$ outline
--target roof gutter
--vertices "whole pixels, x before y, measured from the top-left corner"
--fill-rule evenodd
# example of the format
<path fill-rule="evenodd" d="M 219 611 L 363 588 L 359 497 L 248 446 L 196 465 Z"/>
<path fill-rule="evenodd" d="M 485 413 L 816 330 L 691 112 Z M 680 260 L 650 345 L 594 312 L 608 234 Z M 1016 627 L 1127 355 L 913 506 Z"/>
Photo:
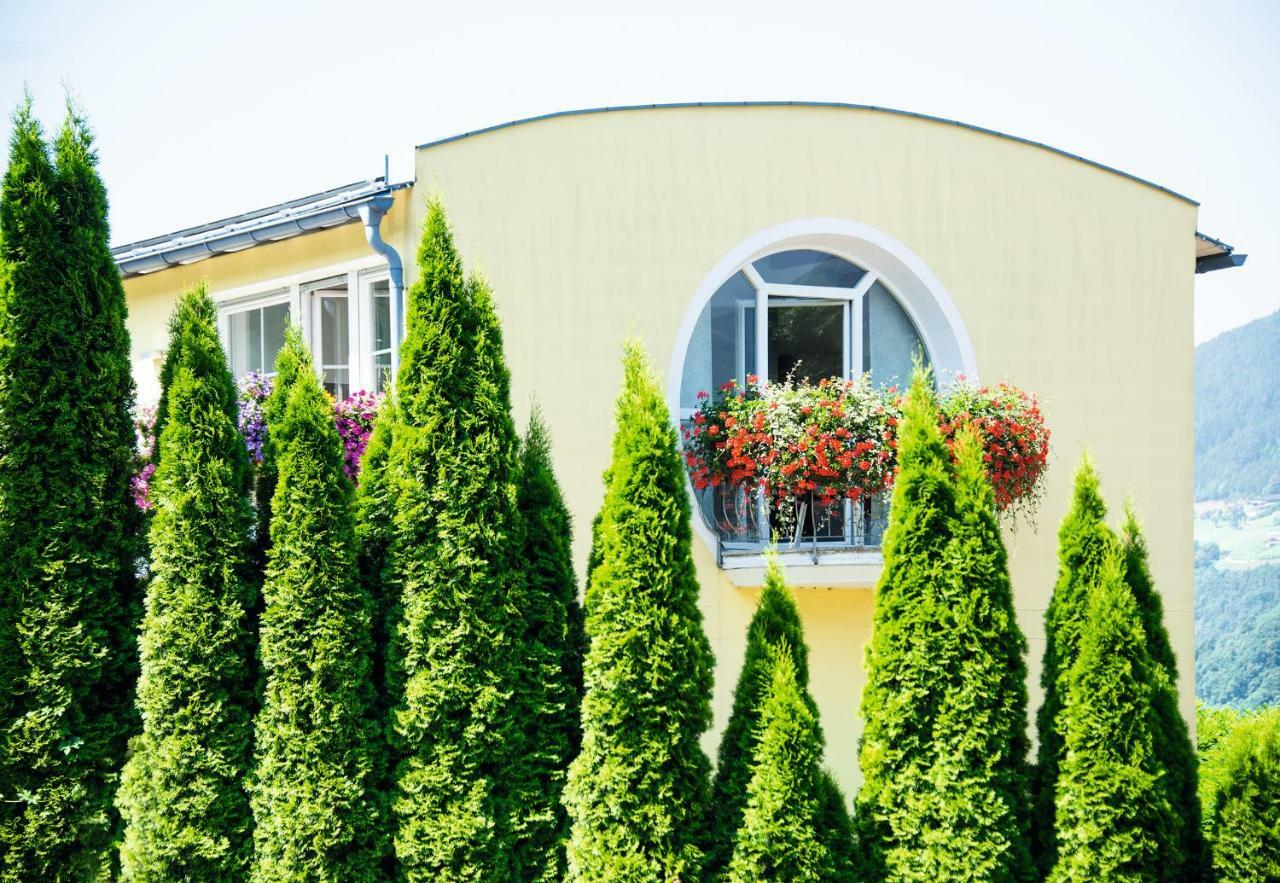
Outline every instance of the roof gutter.
<path fill-rule="evenodd" d="M 1197 258 L 1196 262 L 1195 273 L 1200 274 L 1243 266 L 1247 259 L 1248 254 L 1236 254 L 1232 252 Z"/>

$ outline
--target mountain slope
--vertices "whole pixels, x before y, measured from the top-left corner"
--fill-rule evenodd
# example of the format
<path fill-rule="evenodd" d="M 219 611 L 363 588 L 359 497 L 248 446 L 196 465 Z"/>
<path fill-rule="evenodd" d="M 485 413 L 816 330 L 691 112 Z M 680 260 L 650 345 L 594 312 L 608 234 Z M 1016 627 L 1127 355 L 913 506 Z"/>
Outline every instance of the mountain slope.
<path fill-rule="evenodd" d="M 1280 311 L 1218 336 L 1196 348 L 1195 494 L 1197 501 L 1280 494 Z"/>

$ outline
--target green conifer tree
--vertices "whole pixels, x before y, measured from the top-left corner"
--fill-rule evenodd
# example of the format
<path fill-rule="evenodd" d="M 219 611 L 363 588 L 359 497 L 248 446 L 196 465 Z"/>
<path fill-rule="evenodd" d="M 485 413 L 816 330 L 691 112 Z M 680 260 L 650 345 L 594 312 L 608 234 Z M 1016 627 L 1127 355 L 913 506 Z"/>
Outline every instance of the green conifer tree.
<path fill-rule="evenodd" d="M 271 391 L 263 405 L 263 419 L 267 428 L 262 445 L 262 459 L 255 469 L 254 493 L 257 516 L 255 538 L 252 555 L 257 570 L 265 571 L 270 543 L 273 501 L 278 478 L 277 449 L 272 440 L 271 426 L 281 423 L 292 387 L 304 371 L 313 371 L 300 327 L 293 326 L 286 329 L 284 345 L 277 354 Z"/>
<path fill-rule="evenodd" d="M 517 856 L 522 880 L 560 882 L 566 874 L 565 844 L 568 834 L 568 818 L 561 799 L 569 764 L 580 748 L 581 660 L 583 650 L 582 619 L 571 555 L 571 519 L 552 468 L 549 430 L 535 406 L 522 446 L 519 507 L 525 526 L 524 565 L 527 585 L 523 643 L 526 654 L 517 702 L 518 716 L 528 737 L 519 766 L 524 774 L 514 795 Z"/>
<path fill-rule="evenodd" d="M 886 880 L 1024 880 L 1032 877 L 1029 841 L 1024 640 L 1018 628 L 993 493 L 984 473 L 981 443 L 971 429 L 957 434 L 955 467 L 937 426 L 936 405 L 927 376 L 918 370 L 908 395 L 900 444 L 900 466 L 885 546 L 885 568 L 877 593 L 872 642 L 868 652 L 868 685 L 863 694 L 864 732 L 861 755 L 865 783 L 859 799 L 872 865 Z"/>
<path fill-rule="evenodd" d="M 707 870 L 708 876 L 721 873 L 728 866 L 747 801 L 747 787 L 752 775 L 751 764 L 764 697 L 770 685 L 768 677 L 774 647 L 786 646 L 791 654 L 797 684 L 814 720 L 820 748 L 822 737 L 817 706 L 808 691 L 808 652 L 799 613 L 776 558 L 771 556 L 767 562 L 765 582 L 749 627 L 744 662 L 735 688 L 732 711 L 721 740 L 712 791 Z M 823 805 L 826 818 L 819 832 L 832 838 L 827 847 L 844 862 L 854 854 L 849 819 L 840 790 L 828 773 L 822 771 Z"/>
<path fill-rule="evenodd" d="M 703 629 L 691 549 L 690 508 L 682 464 L 666 404 L 641 345 L 629 341 L 623 354 L 624 384 L 618 403 L 609 482 L 595 536 L 597 566 L 591 575 L 585 601 L 588 650 L 584 665 L 583 745 L 571 768 L 564 799 L 570 815 L 569 880 L 664 881 L 700 879 L 710 765 L 698 742 L 711 721 L 712 653 Z"/>
<path fill-rule="evenodd" d="M 1172 878 L 1186 881 L 1204 879 L 1208 876 L 1210 859 L 1205 846 L 1201 828 L 1197 757 L 1186 723 L 1179 710 L 1177 689 L 1178 673 L 1176 659 L 1164 622 L 1163 606 L 1149 569 L 1147 547 L 1137 515 L 1131 503 L 1126 503 L 1121 535 L 1126 582 L 1134 596 L 1142 622 L 1148 651 L 1153 661 L 1153 704 L 1158 723 L 1155 745 L 1164 770 L 1163 781 L 1168 791 L 1178 829 L 1177 839 L 1186 862 L 1176 865 L 1174 856 L 1168 855 L 1166 865 Z"/>
<path fill-rule="evenodd" d="M 1106 506 L 1100 494 L 1098 477 L 1091 459 L 1085 455 L 1076 472 L 1072 507 L 1061 523 L 1058 533 L 1058 575 L 1045 616 L 1045 646 L 1040 677 L 1043 699 L 1036 716 L 1038 739 L 1037 763 L 1033 775 L 1033 805 L 1032 826 L 1034 857 L 1041 876 L 1047 875 L 1056 864 L 1055 799 L 1059 767 L 1065 750 L 1059 720 L 1064 697 L 1066 677 L 1076 658 L 1088 603 L 1088 588 L 1097 582 L 1102 562 L 1120 543 L 1106 521 Z"/>
<path fill-rule="evenodd" d="M 209 879 L 242 880 L 249 875 L 252 833 L 251 811 L 244 785 L 250 762 L 255 677 L 250 616 L 254 591 L 246 576 L 253 513 L 247 496 L 249 463 L 237 425 L 237 392 L 212 318 L 215 310 L 202 283 L 184 294 L 177 310 L 184 318 L 179 362 L 174 368 L 166 426 L 158 443 L 163 454 L 152 487 L 156 508 L 150 531 L 152 570 L 140 638 L 142 670 L 137 692 L 144 730 L 133 742 L 117 801 L 127 825 L 121 855 L 126 877 L 137 880 Z"/>
<path fill-rule="evenodd" d="M 786 883 L 790 881 L 830 881 L 837 875 L 832 856 L 818 827 L 823 815 L 824 791 L 821 768 L 822 742 L 818 722 L 798 678 L 793 652 L 784 642 L 771 646 L 764 673 L 766 679 L 749 757 L 750 778 L 746 789 L 747 799 L 735 837 L 727 878 L 734 883 Z"/>
<path fill-rule="evenodd" d="M 128 487 L 134 458 L 133 389 L 123 287 L 110 253 L 105 190 L 99 177 L 92 134 L 73 107 L 55 140 L 53 161 L 27 95 L 14 115 L 8 163 L 0 194 L 0 880 L 89 879 L 109 873 L 120 825 L 112 801 L 135 718 L 131 696 L 136 678 L 137 530 L 141 519 Z"/>
<path fill-rule="evenodd" d="M 1059 768 L 1056 796 L 1057 860 L 1048 880 L 1058 883 L 1094 881 L 1149 881 L 1177 879 L 1167 861 L 1176 848 L 1177 831 L 1155 743 L 1158 723 L 1152 705 L 1155 687 L 1140 612 L 1124 578 L 1124 562 L 1118 545 L 1112 544 L 1102 563 L 1096 581 L 1087 586 L 1086 627 L 1081 631 L 1075 657 L 1062 685 L 1059 727 L 1065 750 Z"/>
<path fill-rule="evenodd" d="M 378 741 L 371 678 L 371 604 L 356 569 L 352 505 L 353 487 L 343 471 L 343 448 L 333 420 L 331 401 L 321 387 L 299 332 L 289 333 L 277 360 L 277 377 L 289 374 L 287 382 L 274 387 L 267 425 L 277 472 L 259 649 L 266 679 L 265 702 L 257 717 L 252 801 L 255 821 L 253 879 L 261 881 L 355 881 L 379 879 L 382 840 L 375 764 Z"/>
<path fill-rule="evenodd" d="M 1213 761 L 1221 776 L 1208 796 L 1210 801 L 1206 811 L 1212 848 L 1213 867 L 1219 883 L 1239 883 L 1280 880 L 1280 709 L 1272 707 L 1243 720 L 1215 748 Z"/>
<path fill-rule="evenodd" d="M 508 375 L 492 295 L 482 280 L 464 280 L 441 203 L 431 200 L 419 252 L 419 278 L 410 291 L 406 335 L 398 380 L 398 413 L 385 469 L 395 501 L 384 576 L 395 582 L 388 668 L 391 737 L 397 760 L 394 777 L 395 853 L 401 877 L 410 880 L 501 880 L 516 875 L 510 790 L 524 780 L 522 745 L 513 703 L 526 657 L 518 636 L 523 634 L 524 583 L 519 561 L 524 536 L 517 506 L 518 440 L 510 414 Z"/>

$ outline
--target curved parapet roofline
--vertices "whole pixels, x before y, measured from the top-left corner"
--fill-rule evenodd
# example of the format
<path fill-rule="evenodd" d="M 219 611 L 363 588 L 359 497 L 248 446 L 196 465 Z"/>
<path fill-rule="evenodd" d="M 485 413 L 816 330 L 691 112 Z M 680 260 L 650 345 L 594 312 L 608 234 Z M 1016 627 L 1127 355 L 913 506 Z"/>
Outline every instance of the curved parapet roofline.
<path fill-rule="evenodd" d="M 603 113 L 663 109 L 752 107 L 795 107 L 828 108 L 871 111 L 918 119 L 939 124 L 953 126 L 1042 149 L 1149 187 L 1196 206 L 1200 204 L 1197 200 L 1138 176 L 1041 142 L 954 120 L 921 113 L 871 105 L 829 101 L 709 101 L 705 102 L 682 102 L 598 107 L 559 111 L 510 121 L 419 144 L 416 149 L 426 149 L 471 137 L 531 123 L 563 117 Z"/>

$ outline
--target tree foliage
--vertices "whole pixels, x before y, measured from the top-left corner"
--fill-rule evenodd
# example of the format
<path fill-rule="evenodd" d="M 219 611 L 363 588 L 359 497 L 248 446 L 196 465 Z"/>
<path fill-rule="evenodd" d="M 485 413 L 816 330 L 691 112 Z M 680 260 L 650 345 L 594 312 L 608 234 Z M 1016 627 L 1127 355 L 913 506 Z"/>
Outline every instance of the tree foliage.
<path fill-rule="evenodd" d="M 512 817 L 525 808 L 512 806 L 508 789 L 524 779 L 519 731 L 513 703 L 525 658 L 521 644 L 524 579 L 518 563 L 524 536 L 517 506 L 518 440 L 510 415 L 509 381 L 491 292 L 482 280 L 465 279 L 441 203 L 431 200 L 418 256 L 419 278 L 411 289 L 390 445 L 366 511 L 373 520 L 365 539 L 387 539 L 384 591 L 395 598 L 389 619 L 387 677 L 391 707 L 389 727 L 395 757 L 394 844 L 400 875 L 409 880 L 494 880 L 516 875 Z M 375 496 L 383 493 L 393 507 L 388 524 Z"/>
<path fill-rule="evenodd" d="M 1208 795 L 1209 837 L 1212 845 L 1214 870 L 1222 883 L 1280 879 L 1280 709 L 1273 708 L 1247 717 L 1224 739 L 1212 760 L 1218 771 L 1217 786 Z"/>
<path fill-rule="evenodd" d="M 9 880 L 87 879 L 107 872 L 120 823 L 112 802 L 129 735 L 136 722 L 131 698 L 136 672 L 135 628 L 139 605 L 135 572 L 139 515 L 129 492 L 134 442 L 132 411 L 134 394 L 123 288 L 110 253 L 106 193 L 98 174 L 92 133 L 72 106 L 50 152 L 27 95 L 14 114 L 8 164 L 0 190 L 0 722 L 0 875 Z"/>
<path fill-rule="evenodd" d="M 261 881 L 379 880 L 383 836 L 375 754 L 378 744 L 371 678 L 371 602 L 357 575 L 352 508 L 353 487 L 343 471 L 343 449 L 333 421 L 331 402 L 321 387 L 299 333 L 289 333 L 277 360 L 277 377 L 288 377 L 274 388 L 268 410 L 268 430 L 277 477 L 272 505 L 271 536 L 260 637 L 260 652 L 265 678 L 265 700 L 257 718 L 252 802 L 255 822 L 253 879 Z"/>
<path fill-rule="evenodd" d="M 1208 872 L 1208 859 L 1201 831 L 1196 755 L 1186 723 L 1179 709 L 1177 688 L 1178 676 L 1177 661 L 1164 622 L 1163 606 L 1149 569 L 1147 547 L 1133 504 L 1126 504 L 1121 534 L 1125 581 L 1134 597 L 1152 664 L 1152 705 L 1156 719 L 1155 746 L 1163 772 L 1162 781 L 1174 811 L 1173 820 L 1176 829 L 1171 842 L 1178 848 L 1166 855 L 1166 862 L 1177 879 L 1202 879 Z"/>
<path fill-rule="evenodd" d="M 683 469 L 665 402 L 641 345 L 629 341 L 623 353 L 623 389 L 616 407 L 616 430 L 604 504 L 594 532 L 595 561 L 585 600 L 588 649 L 584 665 L 583 745 L 571 768 L 564 798 L 570 814 L 569 879 L 599 881 L 667 881 L 700 879 L 709 769 L 698 739 L 711 723 L 712 652 L 703 630 L 691 550 L 690 510 Z"/>
<path fill-rule="evenodd" d="M 1059 719 L 1064 701 L 1068 673 L 1076 661 L 1081 635 L 1085 628 L 1090 586 L 1097 583 L 1102 563 L 1119 546 L 1119 540 L 1105 522 L 1106 507 L 1100 493 L 1098 476 L 1090 458 L 1086 454 L 1077 469 L 1072 505 L 1058 530 L 1058 575 L 1045 616 L 1046 643 L 1040 677 L 1044 698 L 1037 713 L 1038 751 L 1034 782 L 1032 827 L 1036 862 L 1042 874 L 1047 874 L 1056 864 L 1055 796 L 1059 772 L 1065 748 Z"/>
<path fill-rule="evenodd" d="M 784 640 L 771 646 L 763 674 L 764 682 L 748 760 L 750 773 L 740 825 L 736 831 L 727 879 L 736 883 L 783 883 L 787 881 L 827 881 L 835 878 L 834 859 L 820 830 L 825 796 L 821 767 L 822 738 L 812 704 L 799 682 L 793 653 Z"/>
<path fill-rule="evenodd" d="M 523 774 L 513 799 L 518 808 L 515 832 L 518 864 L 524 881 L 563 881 L 566 871 L 565 845 L 568 835 L 568 816 L 561 799 L 569 765 L 581 745 L 580 711 L 582 684 L 583 624 L 571 554 L 572 522 L 553 471 L 549 430 L 535 407 L 521 448 L 519 508 L 525 526 L 524 561 L 526 584 L 523 645 L 526 657 L 515 705 L 527 740 L 518 765 Z"/>
<path fill-rule="evenodd" d="M 813 719 L 821 757 L 822 736 L 817 707 L 808 691 L 808 653 L 799 612 L 775 557 L 767 562 L 765 582 L 748 630 L 745 657 L 735 689 L 731 714 L 721 738 L 711 800 L 714 809 L 709 824 L 707 872 L 709 877 L 727 869 L 748 800 L 748 786 L 752 777 L 752 761 L 761 712 L 768 689 L 774 647 L 786 646 L 801 695 Z M 834 781 L 824 769 L 818 778 L 824 819 L 818 829 L 833 857 L 833 866 L 847 867 L 854 854 L 852 833 L 844 799 Z"/>
<path fill-rule="evenodd" d="M 1280 387 L 1273 380 L 1280 372 L 1280 311 L 1226 332 L 1196 347 L 1195 388 L 1195 499 L 1214 500 L 1280 494 Z"/>
<path fill-rule="evenodd" d="M 247 493 L 249 463 L 236 423 L 237 393 L 213 319 L 215 310 L 202 284 L 183 294 L 177 310 L 182 319 L 180 361 L 175 365 L 164 431 L 158 442 L 163 455 L 152 484 L 156 508 L 150 531 L 152 568 L 140 638 L 142 670 L 137 692 L 144 730 L 133 742 L 118 800 L 127 828 L 121 857 L 126 875 L 137 880 L 206 879 L 243 880 L 249 872 L 252 832 L 251 812 L 244 784 L 251 757 L 254 674 L 250 615 L 255 593 L 246 575 L 253 515 Z"/>
<path fill-rule="evenodd" d="M 1280 646 L 1280 565 L 1266 565 L 1240 570 L 1220 568 L 1210 563 L 1196 568 L 1196 687 L 1197 695 L 1213 705 L 1228 705 L 1243 709 L 1280 704 L 1280 663 L 1276 648 Z"/>
<path fill-rule="evenodd" d="M 957 466 L 937 427 L 935 403 L 928 375 L 917 369 L 905 404 L 891 521 L 884 545 L 885 565 L 877 590 L 872 639 L 867 655 L 868 684 L 863 693 L 864 732 L 860 758 L 865 781 L 857 802 L 873 873 L 889 880 L 1017 880 L 1031 877 L 1027 811 L 1025 643 L 1015 619 L 1005 552 L 992 490 L 985 478 L 980 441 L 971 430 L 963 430 L 956 439 Z"/>
<path fill-rule="evenodd" d="M 1081 631 L 1075 658 L 1064 679 L 1058 726 L 1065 746 L 1057 781 L 1056 831 L 1057 855 L 1050 881 L 1134 880 L 1182 880 L 1174 808 L 1170 801 L 1158 748 L 1160 722 L 1154 708 L 1154 696 L 1162 684 L 1148 652 L 1141 614 L 1126 581 L 1121 550 L 1113 545 L 1105 556 L 1096 580 L 1088 586 L 1087 628 Z"/>

